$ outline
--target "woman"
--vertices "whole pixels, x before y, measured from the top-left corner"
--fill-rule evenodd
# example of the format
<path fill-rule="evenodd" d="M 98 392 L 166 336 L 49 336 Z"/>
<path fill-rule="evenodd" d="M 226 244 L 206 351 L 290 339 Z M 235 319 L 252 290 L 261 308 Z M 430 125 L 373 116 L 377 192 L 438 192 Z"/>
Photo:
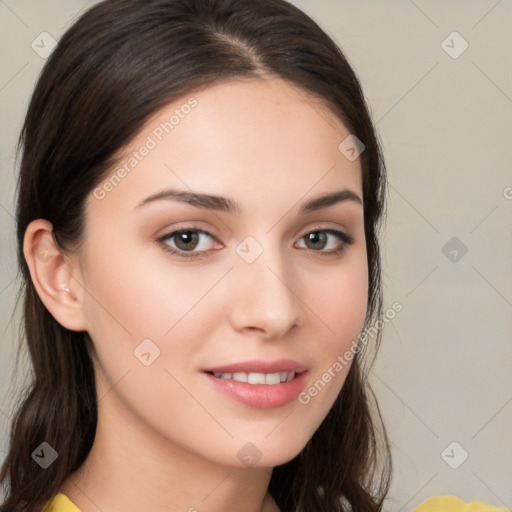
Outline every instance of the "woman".
<path fill-rule="evenodd" d="M 107 0 L 90 9 L 62 38 L 43 71 L 33 96 L 20 140 L 22 154 L 17 216 L 18 254 L 23 278 L 25 334 L 34 368 L 34 381 L 13 422 L 11 445 L 0 476 L 11 484 L 1 511 L 60 511 L 127 510 L 290 511 L 381 511 L 390 481 L 389 445 L 377 406 L 371 414 L 368 352 L 378 349 L 382 309 L 378 231 L 384 206 L 385 171 L 376 135 L 356 76 L 333 41 L 303 12 L 281 0 Z"/>

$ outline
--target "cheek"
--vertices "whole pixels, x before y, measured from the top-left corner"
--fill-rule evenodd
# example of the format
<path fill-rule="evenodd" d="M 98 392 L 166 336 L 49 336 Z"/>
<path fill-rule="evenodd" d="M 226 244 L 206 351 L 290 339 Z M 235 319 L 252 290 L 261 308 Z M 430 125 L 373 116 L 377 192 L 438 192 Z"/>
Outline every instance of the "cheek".
<path fill-rule="evenodd" d="M 223 268 L 198 267 L 194 269 L 168 262 L 165 256 L 153 250 L 145 252 L 133 247 L 119 252 L 119 240 L 100 244 L 90 248 L 85 260 L 85 309 L 89 334 L 95 343 L 97 352 L 103 367 L 113 372 L 112 379 L 121 376 L 128 368 L 140 366 L 136 355 L 142 342 L 149 339 L 156 346 L 152 349 L 159 355 L 154 364 L 167 367 L 186 367 L 190 365 L 189 359 L 207 339 L 203 331 L 214 321 L 220 318 L 221 304 L 212 304 L 208 296 L 209 292 L 222 275 L 227 271 Z M 209 308 L 201 307 L 202 302 L 208 303 Z"/>
<path fill-rule="evenodd" d="M 199 361 L 198 355 L 216 353 L 210 342 L 218 333 L 214 329 L 226 329 L 226 338 L 231 337 L 227 311 L 237 307 L 224 288 L 238 285 L 228 277 L 220 283 L 232 264 L 186 266 L 171 263 L 155 250 L 146 252 L 125 245 L 121 251 L 120 237 L 92 246 L 85 258 L 86 315 L 90 334 L 95 344 L 100 366 L 100 396 L 108 396 L 104 408 L 118 396 L 148 424 L 152 425 L 165 436 L 194 449 L 232 463 L 233 454 L 249 439 L 255 439 L 263 452 L 276 454 L 277 464 L 297 454 L 326 416 L 342 386 L 350 365 L 346 366 L 326 383 L 329 370 L 357 337 L 363 325 L 367 302 L 367 277 L 366 254 L 360 249 L 348 253 L 342 263 L 334 265 L 328 271 L 323 265 L 302 262 L 293 267 L 296 272 L 293 289 L 297 292 L 307 320 L 296 338 L 298 352 L 314 364 L 305 392 L 311 389 L 308 402 L 295 401 L 290 419 L 284 420 L 278 412 L 259 424 L 244 417 L 234 405 L 232 414 L 226 413 L 226 402 L 205 390 L 200 381 L 194 377 L 194 370 Z M 151 366 L 144 366 L 133 353 L 148 338 L 161 351 Z M 212 418 L 219 419 L 236 438 L 229 438 Z M 211 429 L 214 442 L 204 439 L 204 425 Z M 191 396 L 208 404 L 208 416 Z M 151 358 L 152 345 L 148 345 Z"/>
<path fill-rule="evenodd" d="M 360 249 L 351 253 L 343 263 L 329 272 L 325 272 L 308 282 L 308 305 L 317 316 L 319 321 L 324 327 L 321 338 L 322 342 L 323 354 L 330 357 L 342 350 L 358 335 L 362 328 L 366 314 L 368 297 L 368 271 L 365 251 Z"/>
<path fill-rule="evenodd" d="M 330 275 L 316 281 L 316 292 L 310 294 L 311 308 L 318 317 L 317 328 L 312 336 L 314 343 L 309 345 L 311 355 L 316 363 L 306 390 L 299 398 L 299 402 L 317 419 L 317 427 L 328 412 L 340 392 L 354 359 L 358 343 L 358 337 L 363 327 L 367 309 L 368 291 L 368 272 L 366 258 L 366 253 L 357 252 L 334 272 Z"/>
<path fill-rule="evenodd" d="M 171 276 L 165 276 L 160 268 L 147 258 L 145 254 L 135 247 L 125 246 L 125 250 L 119 250 L 120 240 L 112 243 L 106 242 L 95 247 L 91 247 L 86 255 L 86 279 L 84 285 L 88 292 L 87 303 L 92 326 L 98 322 L 92 314 L 99 314 L 113 326 L 129 332 L 133 336 L 147 336 L 159 334 L 170 324 L 180 311 L 180 304 L 190 290 L 180 278 L 180 273 L 176 272 Z M 170 301 L 170 297 L 180 299 Z M 174 313 L 173 305 L 178 309 Z"/>
<path fill-rule="evenodd" d="M 361 328 L 366 314 L 368 295 L 367 290 L 368 282 L 366 268 L 353 268 L 338 279 L 333 279 L 325 285 L 326 294 L 319 304 L 322 304 L 322 311 L 325 312 L 326 320 L 334 333 L 332 339 L 338 339 L 341 344 L 348 333 Z"/>

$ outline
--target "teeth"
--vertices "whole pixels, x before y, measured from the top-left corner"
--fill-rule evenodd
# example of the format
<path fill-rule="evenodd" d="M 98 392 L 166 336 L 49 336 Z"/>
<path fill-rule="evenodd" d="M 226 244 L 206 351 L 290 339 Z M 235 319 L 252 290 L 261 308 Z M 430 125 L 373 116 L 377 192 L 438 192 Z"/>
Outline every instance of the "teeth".
<path fill-rule="evenodd" d="M 275 385 L 290 381 L 295 377 L 295 372 L 278 372 L 269 374 L 252 372 L 248 373 L 244 372 L 226 373 L 213 372 L 213 375 L 218 378 L 230 380 L 234 380 L 240 382 L 252 384 L 258 384 Z"/>
<path fill-rule="evenodd" d="M 280 373 L 278 372 L 279 373 L 267 374 L 265 376 L 265 384 L 270 385 L 280 384 Z"/>
<path fill-rule="evenodd" d="M 247 378 L 247 382 L 250 384 L 265 384 L 265 374 L 261 373 L 248 373 Z"/>
<path fill-rule="evenodd" d="M 248 377 L 247 373 L 239 372 L 235 372 L 233 375 L 233 380 L 235 380 L 239 382 L 247 382 Z"/>

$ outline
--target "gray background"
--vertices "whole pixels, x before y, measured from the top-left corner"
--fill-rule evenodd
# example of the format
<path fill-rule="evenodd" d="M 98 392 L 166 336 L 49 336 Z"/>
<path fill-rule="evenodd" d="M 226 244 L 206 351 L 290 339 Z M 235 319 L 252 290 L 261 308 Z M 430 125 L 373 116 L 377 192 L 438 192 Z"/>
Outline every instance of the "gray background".
<path fill-rule="evenodd" d="M 512 249 L 512 30 L 512 4 L 510 0 L 453 1 L 401 0 L 394 1 L 298 0 L 293 2 L 315 18 L 342 47 L 361 80 L 385 149 L 389 178 L 389 209 L 383 242 L 384 260 L 385 310 L 397 300 L 404 308 L 384 330 L 382 347 L 372 373 L 372 380 L 392 442 L 395 468 L 393 484 L 385 510 L 407 512 L 432 495 L 453 494 L 467 501 L 478 499 L 497 506 L 512 506 L 512 275 L 510 268 Z M 1 264 L 0 269 L 1 395 L 0 457 L 4 459 L 12 404 L 6 396 L 10 385 L 19 387 L 25 375 L 12 376 L 15 336 L 11 317 L 17 289 L 13 216 L 15 188 L 14 146 L 32 89 L 45 60 L 31 47 L 32 41 L 41 54 L 50 42 L 44 31 L 57 40 L 80 12 L 94 3 L 75 0 L 0 0 L 0 34 L 1 56 L 0 81 L 0 170 L 1 174 L 0 211 Z"/>

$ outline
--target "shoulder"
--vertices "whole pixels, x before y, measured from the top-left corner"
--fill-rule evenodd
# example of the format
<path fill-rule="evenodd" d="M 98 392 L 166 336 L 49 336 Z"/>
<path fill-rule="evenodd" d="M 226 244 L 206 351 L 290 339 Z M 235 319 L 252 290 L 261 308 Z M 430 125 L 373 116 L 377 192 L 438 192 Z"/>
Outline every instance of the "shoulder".
<path fill-rule="evenodd" d="M 59 493 L 51 500 L 45 505 L 41 512 L 81 512 L 79 508 L 73 503 L 63 493 Z"/>
<path fill-rule="evenodd" d="M 503 512 L 512 511 L 512 508 L 501 507 L 503 508 L 488 505 L 480 501 L 472 501 L 468 504 L 456 496 L 446 496 L 439 496 L 433 497 L 427 500 L 414 510 L 414 512 Z"/>

